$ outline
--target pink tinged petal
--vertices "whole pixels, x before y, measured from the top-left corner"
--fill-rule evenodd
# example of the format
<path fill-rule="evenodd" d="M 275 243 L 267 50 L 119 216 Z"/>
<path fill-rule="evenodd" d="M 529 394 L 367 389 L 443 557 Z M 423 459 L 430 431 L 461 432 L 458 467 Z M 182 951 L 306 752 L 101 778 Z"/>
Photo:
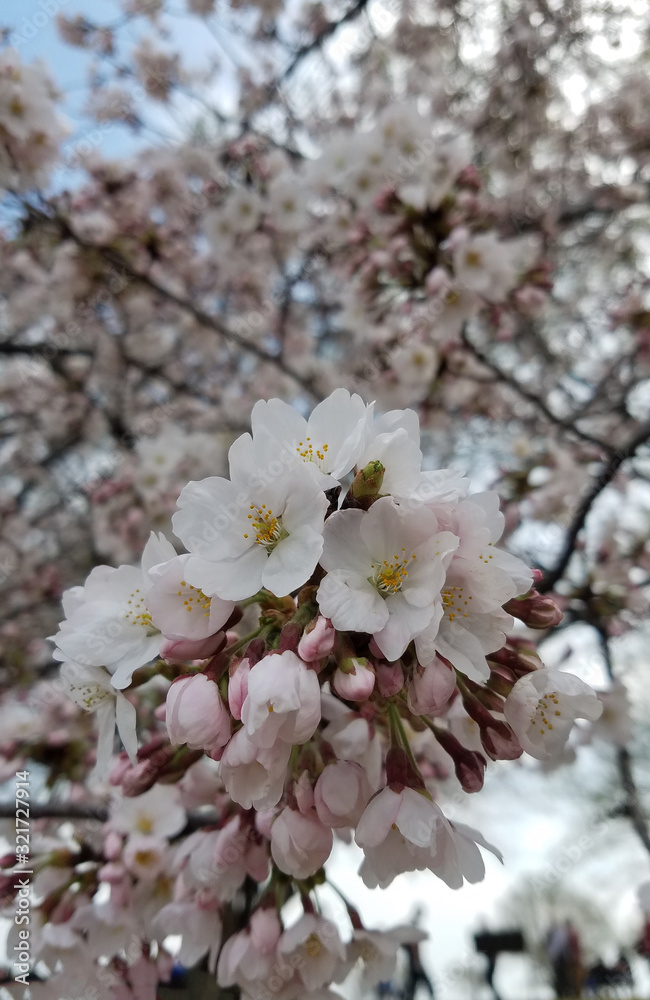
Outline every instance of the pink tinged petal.
<path fill-rule="evenodd" d="M 186 660 L 207 659 L 220 650 L 225 644 L 225 632 L 219 632 L 204 639 L 165 639 L 162 643 L 160 649 L 160 656 L 165 659 L 182 661 Z"/>
<path fill-rule="evenodd" d="M 271 954 L 277 943 L 282 932 L 282 927 L 274 908 L 256 909 L 249 922 L 251 939 L 257 949 L 263 954 L 267 955 Z"/>
<path fill-rule="evenodd" d="M 243 704 L 248 694 L 248 677 L 251 668 L 248 659 L 244 658 L 238 663 L 228 682 L 228 701 L 230 710 L 233 717 L 237 720 L 241 720 L 241 713 Z"/>
<path fill-rule="evenodd" d="M 320 563 L 327 572 L 348 570 L 365 578 L 370 575 L 373 559 L 361 537 L 361 523 L 366 515 L 361 510 L 348 509 L 333 513 L 324 524 L 324 546 Z"/>
<path fill-rule="evenodd" d="M 385 497 L 376 501 L 365 515 L 360 526 L 361 537 L 367 549 L 375 558 L 392 560 L 395 554 L 400 552 L 403 546 L 407 554 L 411 556 L 417 548 L 430 540 L 438 531 L 438 523 L 434 514 L 425 507 L 420 507 L 415 510 L 397 508 L 390 497 Z"/>
<path fill-rule="evenodd" d="M 430 621 L 434 611 L 433 604 L 423 608 L 413 607 L 407 602 L 403 594 L 398 593 L 388 597 L 384 603 L 389 613 L 388 621 L 384 628 L 374 633 L 374 641 L 388 661 L 395 661 L 403 654 L 412 639 L 426 628 Z"/>
<path fill-rule="evenodd" d="M 382 493 L 402 496 L 408 494 L 418 485 L 422 456 L 418 443 L 410 439 L 406 430 L 398 429 L 392 432 L 378 435 L 372 443 L 365 448 L 359 462 L 362 467 L 371 461 L 380 461 L 386 470 L 382 484 Z"/>
<path fill-rule="evenodd" d="M 172 559 L 176 557 L 176 550 L 170 541 L 161 533 L 156 534 L 152 531 L 142 553 L 141 562 L 141 569 L 146 584 L 148 575 L 150 571 L 154 566 Z"/>
<path fill-rule="evenodd" d="M 328 397 L 316 406 L 309 418 L 308 433 L 319 445 L 328 444 L 327 456 L 322 463 L 324 470 L 339 478 L 351 470 L 357 460 L 366 424 L 368 411 L 365 404 L 358 394 L 351 395 L 346 389 L 338 388 Z"/>
<path fill-rule="evenodd" d="M 450 532 L 438 532 L 433 539 L 417 549 L 416 559 L 408 564 L 408 575 L 403 584 L 403 592 L 407 600 L 415 606 L 425 606 L 434 600 L 445 583 L 446 569 L 459 543 L 458 537 Z"/>
<path fill-rule="evenodd" d="M 227 559 L 210 563 L 190 560 L 188 564 L 188 572 L 205 593 L 214 593 L 224 600 L 233 601 L 243 600 L 256 594 L 262 588 L 262 577 L 269 557 L 264 547 L 254 545 L 236 559 Z"/>
<path fill-rule="evenodd" d="M 375 685 L 375 672 L 357 661 L 353 672 L 345 672 L 338 667 L 330 681 L 331 685 L 337 694 L 344 699 L 352 701 L 363 701 L 370 697 Z"/>
<path fill-rule="evenodd" d="M 283 597 L 302 586 L 312 574 L 318 562 L 323 546 L 323 536 L 309 526 L 298 527 L 291 535 L 280 542 L 270 554 L 262 572 L 262 584 L 277 597 Z"/>
<path fill-rule="evenodd" d="M 302 635 L 298 647 L 298 654 L 303 661 L 311 662 L 325 657 L 333 650 L 336 639 L 336 632 L 330 620 L 319 615 L 313 628 Z"/>
<path fill-rule="evenodd" d="M 359 779 L 355 772 L 355 765 L 347 762 L 338 762 L 327 767 L 321 776 L 322 782 L 321 787 L 323 798 L 330 810 L 338 815 L 346 815 L 355 807 L 359 792 Z"/>
<path fill-rule="evenodd" d="M 317 593 L 317 600 L 321 613 L 331 620 L 336 630 L 366 632 L 372 634 L 384 627 L 388 620 L 389 614 L 386 603 L 374 587 L 360 575 L 347 571 L 331 572 L 322 580 Z"/>
<path fill-rule="evenodd" d="M 423 669 L 416 667 L 408 691 L 407 698 L 409 709 L 416 715 L 424 715 L 441 713 L 456 689 L 456 676 L 453 669 L 438 657 Z"/>
<path fill-rule="evenodd" d="M 445 822 L 444 816 L 437 806 L 425 795 L 410 788 L 405 788 L 402 793 L 402 800 L 395 823 L 404 837 L 417 847 L 426 848 L 432 846 L 435 842 L 439 831 L 443 826 Z"/>
<path fill-rule="evenodd" d="M 125 750 L 131 761 L 135 765 L 138 745 L 136 726 L 136 710 L 134 706 L 121 692 L 117 692 L 115 706 L 115 719 L 119 735 Z"/>
<path fill-rule="evenodd" d="M 98 728 L 97 749 L 95 771 L 96 777 L 103 778 L 107 775 L 113 751 L 116 720 L 116 709 L 114 699 L 110 698 L 96 710 Z"/>
<path fill-rule="evenodd" d="M 386 787 L 373 797 L 366 807 L 356 828 L 355 841 L 363 850 L 376 847 L 384 841 L 397 818 L 402 802 L 402 796 Z"/>
<path fill-rule="evenodd" d="M 260 431 L 269 433 L 285 447 L 295 449 L 300 440 L 304 441 L 308 433 L 307 428 L 307 422 L 292 406 L 277 398 L 267 400 L 259 400 L 253 408 L 251 416 L 251 424 L 253 436 L 257 435 Z"/>
<path fill-rule="evenodd" d="M 172 518 L 173 531 L 181 540 L 189 552 L 211 560 L 233 558 L 245 551 L 250 543 L 243 537 L 249 500 L 228 480 L 220 477 L 211 477 L 203 480 L 191 482 L 183 489 L 177 501 L 178 509 Z"/>
<path fill-rule="evenodd" d="M 300 528 L 308 527 L 322 535 L 325 515 L 328 505 L 328 501 L 320 487 L 314 483 L 312 475 L 301 467 L 291 473 L 292 488 L 282 514 L 282 523 L 286 530 L 292 535 Z"/>

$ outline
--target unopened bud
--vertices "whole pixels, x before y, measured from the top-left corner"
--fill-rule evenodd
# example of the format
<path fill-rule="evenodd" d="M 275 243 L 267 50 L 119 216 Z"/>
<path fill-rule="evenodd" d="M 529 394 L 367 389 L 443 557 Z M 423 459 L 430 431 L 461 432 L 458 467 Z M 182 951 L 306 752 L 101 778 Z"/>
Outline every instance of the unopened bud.
<path fill-rule="evenodd" d="M 341 661 L 331 680 L 332 687 L 339 696 L 350 701 L 365 701 L 373 691 L 375 683 L 375 677 L 374 670 L 370 669 L 366 659 L 358 657 L 349 657 Z"/>
<path fill-rule="evenodd" d="M 520 620 L 527 626 L 534 629 L 547 629 L 559 625 L 563 618 L 563 613 L 553 597 L 547 594 L 541 594 L 534 588 L 522 597 L 512 599 L 504 606 L 504 610 Z"/>
<path fill-rule="evenodd" d="M 400 660 L 389 664 L 384 662 L 378 664 L 375 669 L 376 677 L 376 684 L 380 694 L 385 698 L 393 697 L 401 691 L 404 685 L 404 674 Z"/>
<path fill-rule="evenodd" d="M 488 756 L 494 760 L 509 760 L 518 758 L 523 754 L 523 750 L 514 732 L 506 722 L 495 718 L 487 708 L 473 695 L 463 692 L 463 703 L 468 715 L 479 725 L 481 742 Z"/>
<path fill-rule="evenodd" d="M 330 620 L 320 614 L 307 628 L 302 636 L 298 645 L 298 655 L 303 661 L 312 662 L 323 658 L 332 652 L 336 638 L 336 632 Z"/>
<path fill-rule="evenodd" d="M 379 497 L 385 473 L 385 469 L 381 462 L 377 461 L 371 461 L 357 474 L 350 489 L 351 496 L 357 501 L 361 501 L 360 505 L 363 506 L 369 505 L 375 499 Z"/>
<path fill-rule="evenodd" d="M 413 765 L 406 751 L 402 747 L 394 746 L 389 749 L 386 758 L 386 772 L 387 784 L 395 791 L 401 791 L 405 786 L 424 791 L 425 787 L 422 776 Z"/>
<path fill-rule="evenodd" d="M 513 673 L 517 678 L 541 668 L 543 664 L 535 650 L 532 646 L 526 643 L 511 640 L 509 644 L 503 647 L 499 651 L 489 654 L 487 661 L 505 667 Z"/>
<path fill-rule="evenodd" d="M 471 793 L 479 791 L 483 787 L 484 777 L 487 761 L 479 752 L 468 749 L 462 745 L 454 735 L 447 730 L 436 729 L 435 734 L 437 741 L 453 760 L 456 776 L 465 792 Z"/>

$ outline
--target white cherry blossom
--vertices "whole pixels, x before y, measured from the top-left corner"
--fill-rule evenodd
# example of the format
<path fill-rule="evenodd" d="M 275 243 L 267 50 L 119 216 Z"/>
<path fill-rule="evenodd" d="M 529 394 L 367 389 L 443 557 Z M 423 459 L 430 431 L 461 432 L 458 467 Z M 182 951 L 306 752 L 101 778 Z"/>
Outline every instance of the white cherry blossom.
<path fill-rule="evenodd" d="M 291 651 L 268 655 L 253 666 L 248 675 L 248 692 L 241 709 L 241 718 L 249 739 L 261 748 L 271 748 L 278 740 L 291 744 L 305 743 L 313 734 L 321 718 L 320 689 L 317 675 Z"/>
<path fill-rule="evenodd" d="M 392 661 L 402 655 L 411 640 L 428 626 L 434 614 L 436 600 L 443 582 L 447 564 L 458 545 L 458 538 L 450 532 L 440 531 L 435 516 L 424 506 L 414 509 L 398 509 L 389 496 L 376 501 L 366 513 L 351 508 L 333 514 L 325 524 L 325 543 L 321 564 L 328 572 L 319 587 L 317 598 L 322 614 L 329 618 L 336 629 L 370 633 L 386 658 Z"/>
<path fill-rule="evenodd" d="M 292 745 L 278 739 L 272 747 L 265 749 L 259 747 L 248 735 L 244 727 L 236 732 L 224 750 L 220 763 L 220 774 L 230 798 L 245 809 L 253 808 L 261 810 L 275 806 L 283 794 L 287 767 Z"/>
<path fill-rule="evenodd" d="M 233 601 L 225 601 L 213 595 L 209 596 L 186 579 L 188 575 L 188 562 L 192 557 L 188 554 L 183 554 L 151 568 L 148 575 L 150 581 L 145 600 L 153 622 L 167 639 L 179 640 L 183 639 L 200 640 L 216 634 L 225 624 L 235 608 Z"/>
<path fill-rule="evenodd" d="M 116 807 L 111 810 L 109 822 L 111 828 L 121 833 L 128 834 L 138 833 L 165 838 L 172 837 L 183 829 L 187 818 L 186 811 L 180 803 L 180 792 L 176 786 L 157 784 L 143 794 L 135 797 L 121 799 Z"/>
<path fill-rule="evenodd" d="M 578 677 L 556 669 L 542 668 L 525 675 L 518 680 L 505 702 L 504 713 L 506 720 L 516 734 L 524 750 L 532 756 L 540 760 L 548 760 L 557 757 L 562 753 L 576 718 L 586 719 L 593 722 L 599 718 L 604 708 L 593 689 Z"/>
<path fill-rule="evenodd" d="M 369 462 L 378 461 L 385 467 L 381 490 L 381 494 L 393 494 L 397 496 L 408 496 L 417 486 L 421 475 L 422 454 L 420 447 L 419 419 L 415 411 L 408 409 L 390 411 L 367 423 L 363 443 L 355 465 L 363 469 Z"/>
<path fill-rule="evenodd" d="M 435 621 L 415 640 L 420 663 L 429 664 L 437 654 L 443 656 L 473 680 L 485 681 L 490 673 L 484 656 L 502 647 L 513 625 L 513 618 L 502 610 L 502 605 L 512 598 L 528 591 L 532 583 L 532 574 L 522 561 L 495 546 L 503 531 L 504 520 L 499 510 L 499 501 L 496 492 L 473 495 L 455 505 L 431 504 L 442 524 L 460 538 L 458 548 L 450 562 L 441 592 L 442 612 L 439 623 Z"/>
<path fill-rule="evenodd" d="M 279 869 L 297 879 L 305 879 L 312 875 L 325 864 L 330 854 L 333 844 L 332 830 L 321 823 L 314 809 L 304 814 L 287 807 L 275 819 L 271 828 L 271 853 L 275 863 Z"/>
<path fill-rule="evenodd" d="M 59 627 L 59 631 L 52 639 L 56 646 L 53 656 L 58 660 L 69 660 L 84 666 L 105 666 L 111 674 L 113 686 L 121 690 L 129 686 L 134 670 L 152 660 L 159 652 L 162 635 L 153 622 L 146 603 L 146 593 L 150 586 L 149 569 L 175 555 L 173 547 L 161 534 L 157 536 L 152 532 L 144 550 L 140 567 L 122 565 L 118 568 L 99 566 L 92 570 L 83 586 L 72 588 L 64 593 L 63 606 L 66 617 Z"/>
<path fill-rule="evenodd" d="M 62 664 L 60 675 L 66 694 L 81 708 L 88 712 L 96 713 L 98 729 L 96 771 L 99 776 L 104 776 L 107 771 L 113 751 L 114 737 L 116 727 L 125 749 L 131 761 L 135 763 L 137 748 L 136 719 L 136 710 L 121 691 L 115 689 L 112 683 L 110 674 L 103 667 L 83 666 L 69 661 Z"/>
<path fill-rule="evenodd" d="M 252 409 L 251 424 L 254 437 L 261 433 L 272 437 L 276 450 L 282 449 L 283 459 L 305 464 L 321 487 L 325 489 L 338 485 L 338 480 L 351 470 L 358 461 L 371 411 L 359 396 L 341 388 L 336 390 L 314 408 L 307 420 L 296 409 L 279 399 L 259 400 Z"/>
<path fill-rule="evenodd" d="M 178 498 L 179 509 L 172 518 L 174 531 L 193 555 L 200 558 L 188 560 L 187 572 L 192 581 L 207 594 L 216 594 L 225 601 L 246 599 L 264 587 L 281 597 L 302 586 L 310 577 L 319 559 L 323 544 L 322 531 L 327 500 L 309 472 L 302 465 L 291 468 L 274 455 L 273 442 L 269 435 L 259 434 L 253 439 L 245 433 L 231 446 L 229 457 L 231 480 L 213 477 L 188 484 Z"/>
<path fill-rule="evenodd" d="M 364 851 L 365 859 L 360 869 L 360 873 L 365 884 L 370 888 L 379 887 L 386 888 L 398 874 L 406 871 L 423 870 L 432 866 L 439 841 L 448 831 L 449 824 L 441 810 L 427 794 L 406 786 L 397 792 L 387 785 L 370 801 L 357 825 L 355 840 Z"/>
<path fill-rule="evenodd" d="M 336 925 L 317 914 L 305 913 L 294 925 L 283 932 L 278 944 L 278 952 L 287 958 L 296 969 L 299 977 L 308 993 L 336 981 L 339 969 L 346 957 L 346 948 L 340 937 Z"/>

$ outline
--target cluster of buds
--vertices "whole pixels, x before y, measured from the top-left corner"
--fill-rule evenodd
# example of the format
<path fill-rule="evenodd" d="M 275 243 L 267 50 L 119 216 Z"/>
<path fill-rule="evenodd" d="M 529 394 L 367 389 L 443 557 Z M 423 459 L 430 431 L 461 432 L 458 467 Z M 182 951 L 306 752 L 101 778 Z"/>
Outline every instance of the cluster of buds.
<path fill-rule="evenodd" d="M 211 477 L 185 486 L 172 527 L 188 551 L 180 555 L 163 536 L 150 536 L 139 567 L 96 567 L 85 584 L 64 594 L 65 619 L 54 639 L 64 680 L 77 703 L 103 715 L 99 766 L 109 764 L 115 719 L 126 750 L 113 768 L 111 779 L 128 795 L 144 798 L 163 784 L 183 786 L 199 767 L 217 769 L 207 799 L 218 806 L 217 821 L 184 840 L 170 866 L 177 880 L 175 907 L 207 908 L 212 917 L 250 878 L 257 884 L 245 929 L 225 944 L 217 971 L 222 985 L 238 984 L 246 996 L 257 996 L 249 977 L 264 978 L 276 962 L 318 938 L 320 962 L 297 964 L 284 997 L 315 991 L 345 975 L 354 952 L 314 914 L 310 895 L 323 881 L 335 834 L 353 835 L 365 857 L 359 873 L 366 885 L 386 887 L 401 872 L 428 869 L 455 888 L 484 876 L 480 846 L 495 851 L 476 830 L 448 820 L 438 803 L 436 777 L 454 772 L 464 792 L 479 791 L 489 761 L 516 759 L 525 751 L 545 761 L 561 753 L 575 718 L 596 719 L 603 709 L 594 692 L 575 676 L 542 667 L 531 643 L 511 635 L 515 615 L 532 628 L 548 627 L 558 620 L 553 600 L 534 591 L 534 575 L 520 560 L 497 546 L 504 524 L 496 493 L 468 494 L 468 481 L 450 469 L 423 473 L 417 415 L 408 409 L 376 416 L 373 406 L 341 389 L 317 406 L 308 420 L 277 398 L 255 404 L 251 434 L 243 434 L 229 449 L 230 478 Z M 137 751 L 136 714 L 130 693 L 155 676 L 171 680 L 160 714 L 168 731 Z M 146 877 L 149 843 L 123 848 L 125 877 Z M 282 929 L 282 906 L 293 892 L 302 897 L 304 914 L 295 928 Z M 166 933 L 185 933 L 172 916 L 162 921 Z M 151 857 L 156 878 L 165 852 L 159 846 Z"/>

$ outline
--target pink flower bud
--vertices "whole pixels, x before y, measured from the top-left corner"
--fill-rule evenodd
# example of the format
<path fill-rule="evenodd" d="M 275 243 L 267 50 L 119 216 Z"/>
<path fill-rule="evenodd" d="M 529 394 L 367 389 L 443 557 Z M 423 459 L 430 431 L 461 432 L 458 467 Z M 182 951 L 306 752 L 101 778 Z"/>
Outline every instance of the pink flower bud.
<path fill-rule="evenodd" d="M 115 831 L 109 830 L 104 840 L 104 856 L 110 861 L 114 861 L 120 857 L 122 851 L 123 843 L 122 837 Z"/>
<path fill-rule="evenodd" d="M 446 290 L 452 282 L 449 273 L 443 268 L 438 266 L 430 271 L 425 280 L 425 287 L 427 292 L 431 295 L 436 295 Z"/>
<path fill-rule="evenodd" d="M 547 594 L 541 594 L 533 588 L 524 597 L 511 599 L 504 607 L 505 611 L 517 618 L 530 628 L 539 629 L 546 629 L 560 624 L 563 618 L 563 613 L 552 596 Z"/>
<path fill-rule="evenodd" d="M 282 933 L 282 926 L 274 908 L 256 909 L 250 919 L 249 924 L 251 940 L 256 949 L 263 955 L 268 955 L 272 953 Z"/>
<path fill-rule="evenodd" d="M 278 815 L 271 828 L 271 852 L 274 862 L 280 870 L 296 879 L 305 879 L 315 874 L 325 863 L 329 857 L 333 844 L 333 831 L 322 824 L 314 811 L 304 815 L 287 807 Z"/>
<path fill-rule="evenodd" d="M 179 660 L 177 661 L 206 659 L 216 653 L 225 646 L 226 638 L 225 633 L 219 632 L 204 639 L 164 639 L 160 649 L 161 657 L 168 660 Z"/>
<path fill-rule="evenodd" d="M 383 662 L 378 664 L 375 669 L 377 687 L 381 695 L 386 698 L 392 697 L 401 691 L 404 685 L 404 673 L 400 661 L 388 664 Z"/>
<path fill-rule="evenodd" d="M 298 645 L 298 655 L 303 661 L 310 662 L 321 659 L 330 654 L 333 650 L 336 637 L 336 632 L 329 619 L 318 615 L 311 629 L 303 634 Z"/>
<path fill-rule="evenodd" d="M 468 749 L 461 744 L 452 733 L 447 730 L 438 730 L 435 735 L 442 748 L 449 754 L 453 761 L 456 775 L 464 791 L 470 793 L 479 791 L 483 786 L 485 769 L 487 762 L 479 752 Z"/>
<path fill-rule="evenodd" d="M 305 769 L 294 786 L 294 793 L 299 811 L 304 815 L 314 806 L 314 793 L 309 776 L 309 772 Z"/>
<path fill-rule="evenodd" d="M 412 713 L 418 715 L 438 715 L 445 709 L 456 688 L 456 677 L 452 668 L 438 656 L 424 668 L 418 666 L 414 671 L 408 690 L 407 699 L 409 708 Z"/>
<path fill-rule="evenodd" d="M 359 764 L 348 761 L 339 761 L 327 765 L 319 777 L 314 789 L 314 798 L 316 810 L 319 818 L 324 825 L 334 828 L 355 826 L 364 810 L 371 796 L 372 792 L 366 773 Z"/>
<path fill-rule="evenodd" d="M 479 726 L 482 746 L 492 760 L 509 760 L 519 758 L 524 751 L 512 728 L 504 721 L 496 718 L 472 695 L 463 697 L 463 704 L 468 714 Z"/>
<path fill-rule="evenodd" d="M 169 737 L 172 744 L 186 743 L 190 749 L 204 749 L 210 754 L 219 750 L 225 746 L 231 736 L 231 723 L 229 714 L 221 699 L 217 685 L 202 674 L 179 678 L 173 682 L 167 694 L 166 705 L 167 709 L 166 720 Z"/>
<path fill-rule="evenodd" d="M 116 862 L 103 865 L 97 873 L 99 880 L 112 885 L 121 883 L 126 878 L 126 870 L 123 864 Z"/>
<path fill-rule="evenodd" d="M 230 711 L 234 719 L 241 720 L 241 710 L 248 693 L 248 677 L 251 667 L 248 658 L 243 658 L 236 665 L 230 676 L 228 686 L 228 700 Z"/>
<path fill-rule="evenodd" d="M 116 786 L 121 785 L 124 777 L 131 767 L 131 764 L 127 754 L 122 751 L 112 765 L 108 778 L 110 784 Z"/>
<path fill-rule="evenodd" d="M 375 683 L 375 672 L 367 666 L 367 662 L 361 658 L 350 658 L 343 661 L 334 674 L 331 681 L 331 686 L 340 697 L 350 701 L 365 701 L 373 691 Z"/>

